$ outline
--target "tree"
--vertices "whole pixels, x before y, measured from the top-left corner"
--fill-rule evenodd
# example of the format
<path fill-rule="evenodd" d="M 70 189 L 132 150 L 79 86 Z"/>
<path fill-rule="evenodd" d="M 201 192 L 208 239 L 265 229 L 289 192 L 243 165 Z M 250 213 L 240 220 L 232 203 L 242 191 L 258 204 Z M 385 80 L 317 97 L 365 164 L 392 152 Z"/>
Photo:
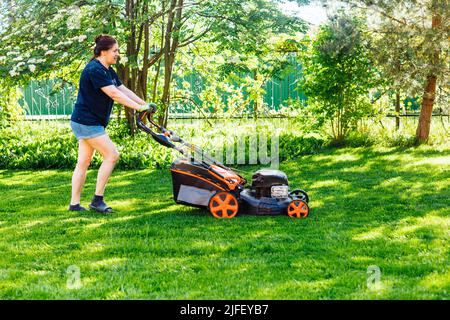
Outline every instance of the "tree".
<path fill-rule="evenodd" d="M 183 51 L 176 71 L 177 77 L 187 79 L 191 76 L 198 80 L 192 85 L 186 82 L 182 85 L 186 88 L 178 91 L 178 97 L 193 97 L 201 103 L 196 103 L 196 111 L 203 113 L 209 113 L 213 116 L 252 116 L 256 119 L 259 114 L 264 114 L 268 112 L 263 102 L 265 91 L 264 86 L 270 78 L 282 79 L 287 74 L 295 70 L 297 63 L 290 53 L 299 51 L 300 44 L 295 39 L 300 35 L 273 34 L 269 31 L 265 36 L 265 41 L 260 43 L 259 52 L 252 51 L 245 54 L 246 45 L 241 48 L 224 47 L 220 42 L 198 41 L 192 51 Z"/>
<path fill-rule="evenodd" d="M 233 43 L 248 32 L 265 34 L 263 33 L 274 24 L 274 17 L 281 21 L 278 8 L 269 0 L 251 0 L 244 3 L 236 0 L 101 0 L 52 1 L 48 0 L 3 0 L 2 4 L 14 9 L 14 15 L 5 28 L 0 30 L 0 77 L 5 78 L 5 84 L 12 86 L 23 85 L 30 80 L 51 77 L 76 84 L 81 68 L 90 56 L 92 39 L 100 33 L 109 33 L 117 38 L 126 57 L 117 65 L 118 73 L 125 85 L 145 99 L 149 93 L 162 104 L 159 120 L 161 124 L 167 124 L 168 110 L 170 102 L 170 87 L 173 81 L 172 72 L 178 50 L 208 36 L 211 41 Z M 131 133 L 135 131 L 134 111 L 126 108 L 126 116 Z M 164 78 L 163 89 L 160 97 L 156 97 L 158 80 L 162 73 Z"/>
<path fill-rule="evenodd" d="M 419 144 L 428 141 L 433 108 L 438 98 L 445 99 L 445 97 L 439 97 L 436 88 L 440 86 L 442 93 L 448 95 L 449 85 L 450 65 L 449 61 L 450 5 L 449 0 L 402 0 L 398 1 L 378 0 L 347 0 L 343 2 L 360 11 L 370 18 L 370 30 L 379 37 L 374 48 L 379 66 L 395 88 L 401 88 L 403 92 L 413 96 L 421 95 L 421 111 L 418 126 L 416 132 L 416 139 Z"/>
<path fill-rule="evenodd" d="M 252 103 L 253 115 L 256 119 L 259 109 L 262 104 L 262 97 L 264 93 L 263 86 L 270 77 L 279 77 L 290 67 L 292 67 L 288 56 L 290 52 L 297 52 L 300 46 L 296 40 L 303 33 L 307 31 L 307 26 L 304 21 L 296 17 L 289 17 L 276 10 L 274 3 L 264 3 L 260 0 L 258 6 L 253 8 L 250 14 L 245 18 L 254 22 L 246 33 L 241 33 L 238 37 L 238 41 L 221 41 L 220 49 L 232 52 L 238 58 L 233 61 L 228 61 L 221 66 L 222 76 L 230 76 L 239 82 L 247 84 L 249 99 Z M 249 75 L 243 79 L 235 76 L 239 73 L 243 73 Z M 232 30 L 225 30 L 232 34 Z M 270 12 L 270 16 L 266 15 Z"/>
<path fill-rule="evenodd" d="M 316 120 L 319 127 L 329 124 L 331 128 L 333 139 L 338 141 L 343 140 L 352 129 L 356 128 L 358 120 L 370 114 L 372 106 L 369 100 L 369 90 L 375 87 L 379 82 L 369 51 L 370 42 L 364 33 L 362 21 L 340 12 L 338 15 L 331 17 L 329 22 L 321 27 L 315 38 L 310 42 L 307 50 L 301 54 L 300 59 L 303 66 L 303 76 L 300 86 L 308 98 L 307 103 L 310 111 Z"/>
<path fill-rule="evenodd" d="M 167 122 L 169 101 L 170 99 L 169 92 L 173 67 L 178 50 L 202 39 L 209 42 L 217 43 L 219 50 L 229 50 L 246 55 L 259 56 L 264 50 L 264 46 L 270 34 L 305 29 L 304 24 L 300 19 L 283 15 L 277 6 L 278 0 L 273 1 L 263 0 L 240 1 L 234 0 L 223 1 L 219 0 L 207 0 L 189 3 L 184 0 L 172 1 L 170 5 L 174 8 L 168 18 L 165 30 L 164 43 L 164 86 L 162 97 L 164 115 L 160 121 L 163 125 Z"/>

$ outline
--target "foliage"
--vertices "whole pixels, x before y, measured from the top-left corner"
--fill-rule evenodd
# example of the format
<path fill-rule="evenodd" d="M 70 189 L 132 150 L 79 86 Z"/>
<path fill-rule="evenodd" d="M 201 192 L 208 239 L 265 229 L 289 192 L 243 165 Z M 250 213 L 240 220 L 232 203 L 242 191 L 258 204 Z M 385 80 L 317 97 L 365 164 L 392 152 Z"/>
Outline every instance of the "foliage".
<path fill-rule="evenodd" d="M 313 154 L 317 154 L 323 152 L 328 145 L 328 141 L 322 137 L 313 135 L 299 136 L 292 134 L 286 134 L 280 136 L 279 140 L 280 156 L 280 160 L 283 161 L 291 159 L 296 159 L 304 155 Z"/>
<path fill-rule="evenodd" d="M 299 85 L 308 97 L 308 105 L 305 111 L 312 115 L 318 127 L 323 127 L 330 123 L 332 136 L 336 140 L 343 140 L 348 133 L 356 128 L 358 120 L 371 114 L 372 106 L 369 100 L 369 90 L 377 85 L 377 74 L 368 50 L 369 45 L 362 26 L 362 22 L 354 18 L 341 13 L 331 19 L 329 23 L 321 27 L 316 37 L 310 41 L 308 49 L 302 53 L 300 59 L 303 66 L 303 79 Z"/>
<path fill-rule="evenodd" d="M 226 48 L 238 51 L 249 57 L 262 50 L 266 35 L 297 31 L 306 27 L 299 18 L 283 16 L 277 5 L 280 1 L 256 0 L 243 2 L 231 0 L 225 1 L 214 0 L 198 1 L 168 0 L 159 1 L 151 0 L 72 1 L 18 0 L 12 5 L 7 1 L 1 1 L 7 18 L 3 23 L 4 27 L 0 29 L 0 77 L 4 78 L 9 86 L 25 85 L 30 79 L 58 78 L 76 85 L 82 67 L 91 55 L 92 41 L 97 34 L 109 33 L 118 39 L 123 58 L 117 66 L 117 71 L 124 84 L 144 99 L 162 102 L 159 114 L 161 124 L 167 124 L 167 109 L 171 101 L 172 69 L 180 57 L 180 50 L 191 47 L 201 39 L 217 44 L 218 53 Z M 133 110 L 126 109 L 126 118 L 131 131 L 134 132 Z"/>
<path fill-rule="evenodd" d="M 117 11 L 117 4 L 100 1 L 94 1 L 89 4 L 83 1 L 74 1 L 69 4 L 63 1 L 37 0 L 39 1 L 19 0 L 6 8 L 7 14 L 11 17 L 7 26 L 0 34 L 1 39 L 0 54 L 0 75 L 7 85 L 12 86 L 25 85 L 30 79 L 59 78 L 77 85 L 81 65 L 92 56 L 92 43 L 96 35 L 113 31 L 112 25 L 106 19 L 107 15 Z M 114 30 L 114 34 L 120 39 L 121 35 L 119 30 Z"/>
<path fill-rule="evenodd" d="M 368 29 L 374 36 L 374 45 L 372 49 L 378 66 L 382 69 L 383 76 L 387 78 L 393 88 L 400 89 L 403 93 L 412 97 L 422 95 L 427 77 L 431 74 L 438 75 L 440 86 L 447 91 L 437 92 L 438 99 L 442 99 L 449 94 L 448 87 L 450 72 L 449 56 L 450 48 L 448 35 L 450 7 L 447 0 L 425 0 L 421 1 L 411 0 L 392 1 L 376 0 L 344 0 L 350 7 L 355 14 L 360 13 L 368 19 Z M 442 24 L 437 28 L 431 30 L 431 22 L 433 14 L 439 14 L 442 18 Z M 438 59 L 434 60 L 435 52 L 439 52 Z"/>
<path fill-rule="evenodd" d="M 297 66 L 295 59 L 288 50 L 299 50 L 300 43 L 294 39 L 301 36 L 299 34 L 285 35 L 268 35 L 264 44 L 264 49 L 256 56 L 243 53 L 244 49 L 238 50 L 230 49 L 218 50 L 221 44 L 201 41 L 197 41 L 195 50 L 183 51 L 174 73 L 177 79 L 196 79 L 195 83 L 183 82 L 178 84 L 179 89 L 175 91 L 174 98 L 181 97 L 195 100 L 197 104 L 196 112 L 202 115 L 207 114 L 212 117 L 254 116 L 269 115 L 270 111 L 269 107 L 264 100 L 265 91 L 264 87 L 269 79 L 280 80 L 294 71 Z"/>
<path fill-rule="evenodd" d="M 374 49 L 377 62 L 391 87 L 406 93 L 411 96 L 420 96 L 422 105 L 420 118 L 416 132 L 416 140 L 420 143 L 428 141 L 430 130 L 430 121 L 433 109 L 437 107 L 441 110 L 448 109 L 448 104 L 450 93 L 450 40 L 449 36 L 450 24 L 450 4 L 448 0 L 425 0 L 421 1 L 413 0 L 390 1 L 380 0 L 344 0 L 354 12 L 358 11 L 368 17 L 370 29 L 374 34 L 376 38 Z"/>
<path fill-rule="evenodd" d="M 346 139 L 336 142 L 329 139 L 319 132 L 310 132 L 300 119 L 293 118 L 289 119 L 259 119 L 257 126 L 253 120 L 212 120 L 211 124 L 203 120 L 196 121 L 188 120 L 174 121 L 170 128 L 186 140 L 200 146 L 215 157 L 217 145 L 232 147 L 236 152 L 239 139 L 244 139 L 246 164 L 249 158 L 249 137 L 256 134 L 259 140 L 262 134 L 267 138 L 267 149 L 270 154 L 273 133 L 278 136 L 279 161 L 296 159 L 305 155 L 322 153 L 332 147 L 366 147 L 370 146 L 403 147 L 414 147 L 414 128 L 417 120 L 403 118 L 399 130 L 395 130 L 395 118 L 371 119 L 362 121 L 357 131 L 349 134 Z M 77 142 L 67 123 L 34 121 L 32 122 L 17 122 L 12 126 L 0 128 L 0 169 L 42 169 L 57 168 L 74 169 L 77 157 Z M 174 158 L 180 156 L 159 145 L 146 134 L 140 132 L 134 136 L 129 136 L 127 124 L 113 119 L 107 129 L 111 138 L 118 148 L 121 156 L 116 168 L 124 169 L 168 168 Z M 435 129 L 429 140 L 437 149 L 448 147 L 450 139 L 449 118 L 434 117 L 432 125 Z M 98 168 L 102 160 L 100 155 L 96 154 L 90 168 Z M 237 151 L 234 158 L 236 163 Z"/>
<path fill-rule="evenodd" d="M 78 143 L 68 125 L 58 124 L 51 125 L 31 123 L 19 123 L 11 127 L 0 129 L 0 168 L 24 169 L 57 168 L 74 168 L 77 160 Z M 123 133 L 129 131 L 125 125 L 113 125 L 108 130 L 111 137 L 117 144 L 118 149 L 121 155 L 121 159 L 116 168 L 132 169 L 167 166 L 170 164 L 170 152 L 163 148 L 143 134 L 133 137 Z M 91 164 L 93 168 L 98 168 L 102 161 L 101 157 L 97 152 Z"/>
<path fill-rule="evenodd" d="M 15 126 L 0 129 L 0 168 L 17 169 L 40 169 L 59 168 L 74 169 L 77 159 L 77 141 L 67 123 L 47 122 L 39 123 L 35 122 L 23 123 L 19 122 Z M 106 130 L 118 148 L 121 158 L 115 167 L 122 169 L 168 168 L 174 158 L 180 155 L 158 144 L 148 135 L 142 132 L 130 137 L 128 133 L 128 128 L 125 123 L 113 120 Z M 261 123 L 256 127 L 248 123 L 236 127 L 231 124 L 217 125 L 212 128 L 206 122 L 201 125 L 187 126 L 181 123 L 171 128 L 186 140 L 204 148 L 207 152 L 214 154 L 216 146 L 220 144 L 224 146 L 223 151 L 228 145 L 237 150 L 238 137 L 247 137 L 253 134 L 264 135 L 268 138 L 267 150 L 271 150 L 271 136 L 275 128 L 270 122 L 266 124 Z M 321 138 L 308 136 L 302 137 L 300 130 L 288 130 L 289 124 L 285 124 L 286 128 L 279 133 L 279 160 L 293 159 L 303 154 L 317 153 L 326 142 Z M 98 168 L 102 160 L 100 155 L 96 153 L 90 167 Z M 245 159 L 249 158 L 248 138 L 246 144 Z M 233 136 L 229 131 L 233 129 Z"/>
<path fill-rule="evenodd" d="M 21 94 L 20 90 L 17 88 L 6 87 L 2 87 L 0 81 L 0 128 L 13 125 L 17 121 L 18 121 L 23 111 L 18 102 L 20 98 Z"/>

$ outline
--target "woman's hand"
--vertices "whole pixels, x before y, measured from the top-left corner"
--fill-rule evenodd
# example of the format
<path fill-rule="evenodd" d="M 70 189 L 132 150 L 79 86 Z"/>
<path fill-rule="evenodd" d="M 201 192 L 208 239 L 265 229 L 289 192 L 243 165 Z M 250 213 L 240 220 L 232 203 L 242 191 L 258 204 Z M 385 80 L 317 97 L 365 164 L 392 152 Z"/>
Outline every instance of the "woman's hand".
<path fill-rule="evenodd" d="M 140 112 L 147 111 L 151 113 L 155 113 L 157 111 L 157 107 L 156 104 L 152 103 L 148 103 L 148 104 L 143 105 L 138 109 L 136 110 Z"/>

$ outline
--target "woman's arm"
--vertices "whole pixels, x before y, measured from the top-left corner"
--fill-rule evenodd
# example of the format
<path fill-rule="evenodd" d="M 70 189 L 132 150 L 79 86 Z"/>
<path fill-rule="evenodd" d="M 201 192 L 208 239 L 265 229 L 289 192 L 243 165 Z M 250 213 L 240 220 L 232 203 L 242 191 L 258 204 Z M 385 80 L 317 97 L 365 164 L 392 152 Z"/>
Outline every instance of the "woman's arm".
<path fill-rule="evenodd" d="M 129 98 L 137 103 L 141 105 L 145 104 L 147 103 L 140 98 L 132 91 L 126 87 L 126 86 L 122 84 L 117 88 Z"/>
<path fill-rule="evenodd" d="M 118 103 L 130 108 L 140 111 L 140 110 L 145 109 L 146 105 L 146 104 L 143 100 L 139 99 L 140 103 L 131 99 L 120 90 L 116 87 L 113 85 L 109 85 L 111 86 L 106 86 L 101 88 L 102 91 L 106 94 L 112 99 Z"/>

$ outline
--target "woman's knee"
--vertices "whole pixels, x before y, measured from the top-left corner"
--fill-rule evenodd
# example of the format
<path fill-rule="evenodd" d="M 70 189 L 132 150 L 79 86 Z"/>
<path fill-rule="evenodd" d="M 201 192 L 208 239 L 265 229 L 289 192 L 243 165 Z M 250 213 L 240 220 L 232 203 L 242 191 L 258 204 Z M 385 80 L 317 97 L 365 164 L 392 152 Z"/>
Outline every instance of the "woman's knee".
<path fill-rule="evenodd" d="M 91 162 L 91 159 L 89 158 L 85 158 L 87 159 L 78 159 L 77 164 L 77 166 L 78 168 L 83 170 L 87 170 Z"/>
<path fill-rule="evenodd" d="M 111 161 L 109 162 L 114 162 L 114 163 L 118 161 L 120 157 L 120 155 L 118 151 L 116 150 L 113 151 L 107 154 L 104 160 Z"/>
<path fill-rule="evenodd" d="M 91 162 L 94 152 L 94 150 L 85 140 L 81 139 L 79 141 L 79 149 L 77 161 L 77 167 L 83 170 L 87 170 Z"/>

